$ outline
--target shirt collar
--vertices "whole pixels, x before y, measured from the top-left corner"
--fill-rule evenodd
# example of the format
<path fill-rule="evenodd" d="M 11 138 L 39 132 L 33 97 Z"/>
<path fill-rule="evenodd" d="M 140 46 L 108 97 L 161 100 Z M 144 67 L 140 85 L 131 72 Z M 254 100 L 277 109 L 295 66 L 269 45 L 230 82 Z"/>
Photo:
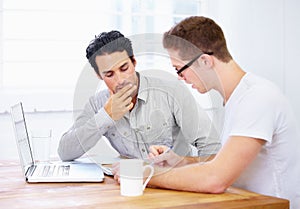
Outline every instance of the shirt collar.
<path fill-rule="evenodd" d="M 144 76 L 137 72 L 137 75 L 139 79 L 139 87 L 138 94 L 137 98 L 144 101 L 145 102 L 147 102 L 148 96 L 148 81 L 145 76 Z"/>

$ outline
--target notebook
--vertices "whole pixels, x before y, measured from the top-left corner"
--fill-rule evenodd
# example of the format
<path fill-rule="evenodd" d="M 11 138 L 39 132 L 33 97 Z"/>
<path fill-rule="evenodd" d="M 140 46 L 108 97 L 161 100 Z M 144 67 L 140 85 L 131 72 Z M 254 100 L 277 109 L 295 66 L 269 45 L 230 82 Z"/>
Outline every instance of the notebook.
<path fill-rule="evenodd" d="M 19 154 L 20 161 L 25 179 L 28 183 L 49 182 L 102 182 L 104 179 L 104 174 L 101 168 L 98 164 L 90 162 L 73 161 L 67 162 L 63 162 L 59 161 L 43 163 L 36 163 L 34 159 L 32 147 L 30 143 L 23 107 L 21 102 L 11 107 L 11 114 L 14 127 L 16 142 Z"/>

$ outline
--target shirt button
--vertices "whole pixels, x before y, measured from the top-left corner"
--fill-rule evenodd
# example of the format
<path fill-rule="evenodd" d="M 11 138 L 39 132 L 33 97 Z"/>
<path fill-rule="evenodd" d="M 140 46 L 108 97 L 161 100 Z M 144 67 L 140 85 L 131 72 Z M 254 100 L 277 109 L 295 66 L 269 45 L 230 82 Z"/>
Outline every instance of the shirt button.
<path fill-rule="evenodd" d="M 114 132 L 113 134 L 112 132 L 112 136 L 115 136 Z"/>
<path fill-rule="evenodd" d="M 145 150 L 146 149 L 142 148 L 142 152 L 145 152 Z"/>

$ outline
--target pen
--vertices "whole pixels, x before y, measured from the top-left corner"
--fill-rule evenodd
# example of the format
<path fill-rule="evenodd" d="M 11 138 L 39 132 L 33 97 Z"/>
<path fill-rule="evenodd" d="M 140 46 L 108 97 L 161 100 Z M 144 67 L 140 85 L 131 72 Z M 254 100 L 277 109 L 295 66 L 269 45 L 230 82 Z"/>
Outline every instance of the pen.
<path fill-rule="evenodd" d="M 173 147 L 174 146 L 171 146 L 169 147 L 162 153 L 160 155 L 168 153 Z"/>

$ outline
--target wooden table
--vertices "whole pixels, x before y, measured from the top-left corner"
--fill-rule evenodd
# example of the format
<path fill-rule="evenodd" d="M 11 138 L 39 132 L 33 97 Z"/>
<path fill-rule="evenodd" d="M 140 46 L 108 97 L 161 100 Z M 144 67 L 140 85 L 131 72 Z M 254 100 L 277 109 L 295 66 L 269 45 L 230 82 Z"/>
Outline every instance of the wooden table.
<path fill-rule="evenodd" d="M 206 194 L 198 193 L 146 188 L 143 196 L 135 197 L 124 197 L 120 195 L 120 189 L 118 184 L 110 177 L 106 177 L 104 183 L 47 183 L 29 184 L 24 181 L 19 163 L 8 161 L 0 161 L 0 208 L 24 208 L 28 209 L 33 208 L 97 208 L 115 208 L 119 209 L 128 208 L 182 208 L 229 209 L 233 208 L 254 209 L 289 209 L 289 204 L 288 200 L 265 196 L 235 188 L 229 188 L 225 194 Z"/>

